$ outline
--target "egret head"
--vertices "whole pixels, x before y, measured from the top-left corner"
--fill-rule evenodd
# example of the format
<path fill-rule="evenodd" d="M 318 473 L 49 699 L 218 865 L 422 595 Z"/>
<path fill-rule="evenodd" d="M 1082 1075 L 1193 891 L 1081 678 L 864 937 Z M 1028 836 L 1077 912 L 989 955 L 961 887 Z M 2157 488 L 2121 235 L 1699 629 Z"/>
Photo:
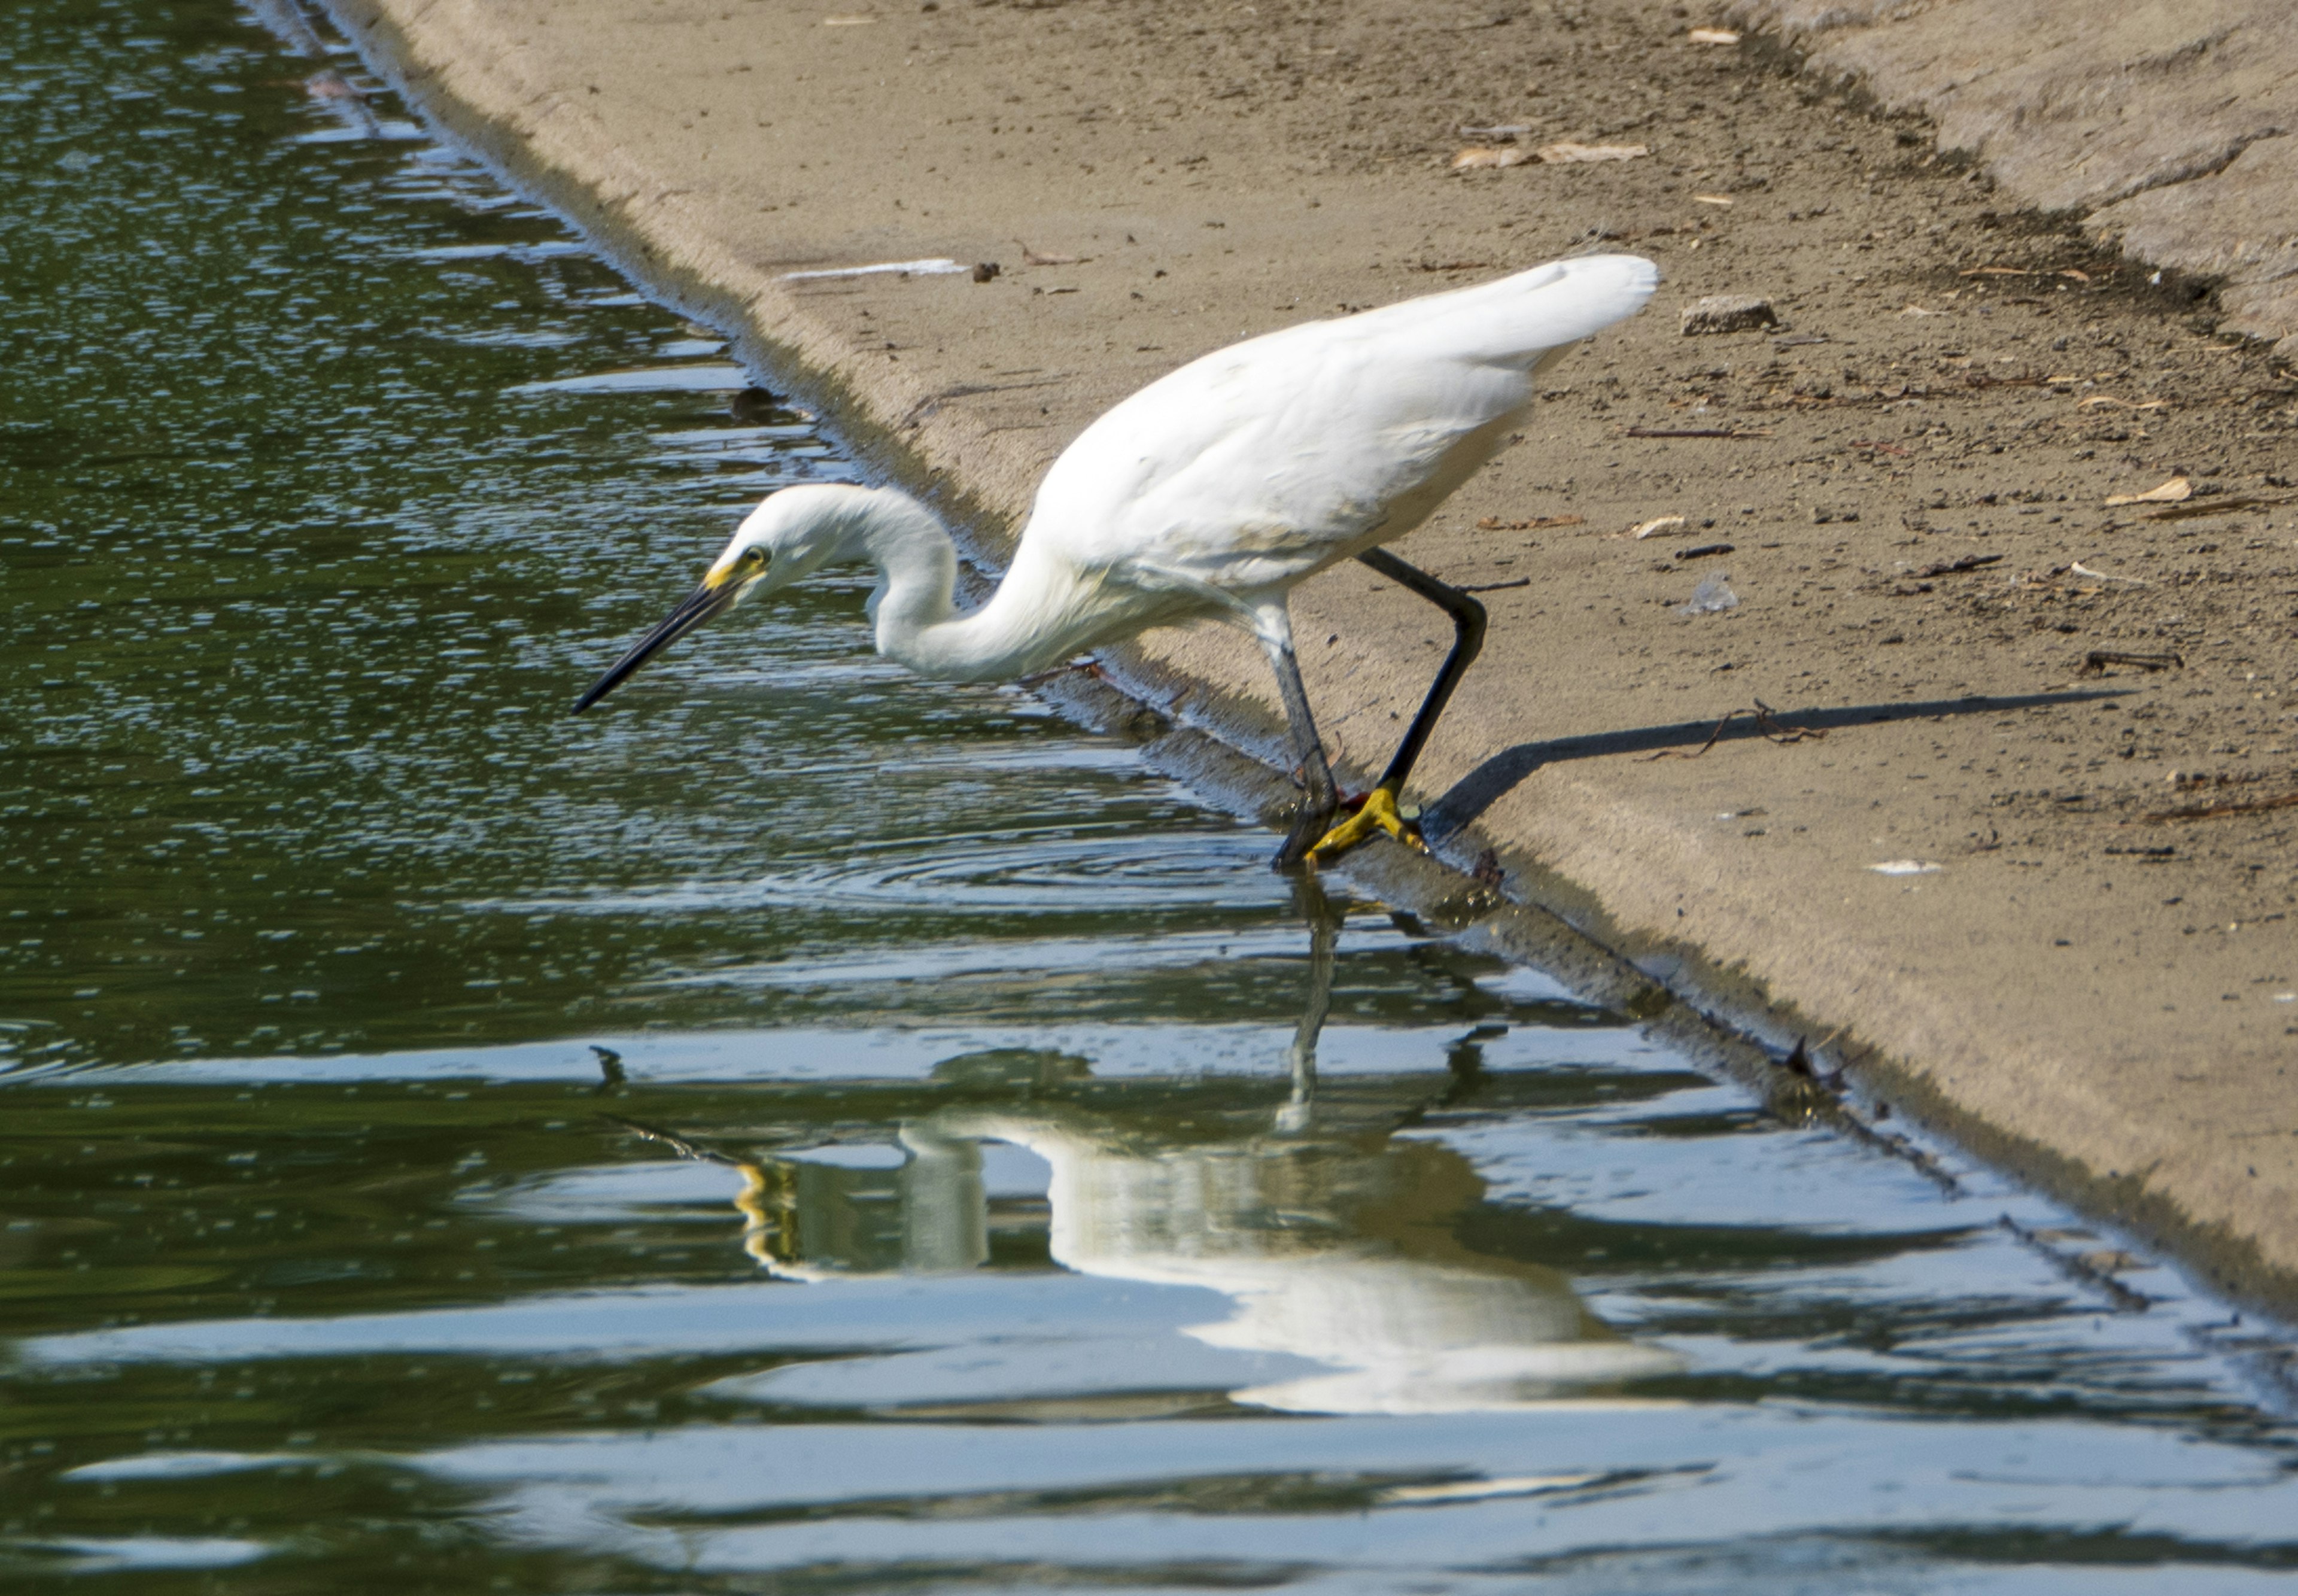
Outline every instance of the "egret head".
<path fill-rule="evenodd" d="M 768 496 L 748 516 L 697 588 L 660 623 L 641 638 L 576 701 L 574 712 L 579 714 L 594 705 L 665 647 L 719 615 L 755 591 L 771 591 L 788 585 L 848 554 L 851 525 L 871 490 L 838 484 L 809 484 L 784 489 Z"/>

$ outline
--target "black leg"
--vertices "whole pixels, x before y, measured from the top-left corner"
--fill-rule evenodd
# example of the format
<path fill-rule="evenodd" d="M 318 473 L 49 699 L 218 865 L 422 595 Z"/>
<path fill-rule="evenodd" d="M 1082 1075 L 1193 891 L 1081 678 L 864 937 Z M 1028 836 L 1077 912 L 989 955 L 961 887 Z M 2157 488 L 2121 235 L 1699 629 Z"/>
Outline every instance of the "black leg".
<path fill-rule="evenodd" d="M 1301 807 L 1289 835 L 1273 862 L 1273 868 L 1285 872 L 1301 864 L 1312 847 L 1327 831 L 1337 809 L 1337 795 L 1287 631 L 1281 639 L 1263 639 L 1275 672 L 1293 742 L 1294 756 L 1301 770 L 1303 791 Z"/>
<path fill-rule="evenodd" d="M 1456 634 L 1454 645 L 1378 784 L 1393 797 L 1398 796 L 1458 683 L 1480 652 L 1486 624 L 1484 605 L 1469 594 L 1434 578 L 1382 549 L 1375 548 L 1357 557 L 1362 564 L 1444 609 L 1453 619 Z"/>

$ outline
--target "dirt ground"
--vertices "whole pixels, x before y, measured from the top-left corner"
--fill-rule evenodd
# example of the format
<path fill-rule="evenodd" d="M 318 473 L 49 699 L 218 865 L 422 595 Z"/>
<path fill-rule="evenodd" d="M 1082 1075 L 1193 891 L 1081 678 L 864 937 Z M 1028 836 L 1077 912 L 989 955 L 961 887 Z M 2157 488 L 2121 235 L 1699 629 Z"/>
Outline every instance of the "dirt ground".
<path fill-rule="evenodd" d="M 1940 146 L 1967 154 L 2029 210 L 2067 213 L 2087 235 L 2157 267 L 2207 277 L 2223 329 L 2258 337 L 2298 360 L 2298 12 L 2283 0 L 2122 0 L 2109 7 L 2062 0 L 1731 0 L 1732 25 L 1764 30 L 1758 48 L 1791 47 L 1807 74 L 1850 81 L 1883 105 L 1930 118 Z"/>
<path fill-rule="evenodd" d="M 2071 222 L 2013 211 L 1983 173 L 1936 153 L 1930 127 L 1824 90 L 1776 51 L 1693 40 L 1708 11 L 1617 0 L 1121 0 L 799 8 L 748 0 L 342 0 L 338 19 L 431 112 L 581 221 L 632 269 L 749 342 L 889 474 L 930 492 L 992 550 L 1018 526 L 1042 467 L 1108 403 L 1189 358 L 1250 333 L 1476 280 L 1589 246 L 1646 253 L 1664 269 L 1659 301 L 1564 364 L 1527 433 L 1400 551 L 1450 580 L 1492 586 L 1492 638 L 1420 769 L 1432 834 L 1464 870 L 1479 863 L 1682 991 L 1773 1005 L 1771 1024 L 1850 1068 L 1860 1112 L 1912 1112 L 2182 1253 L 2229 1291 L 2298 1304 L 2298 385 L 2261 344 L 2216 335 L 2209 285 L 2100 254 Z M 1442 651 L 1436 613 L 1352 566 L 1308 583 L 1295 603 L 1310 688 L 1346 780 L 1368 781 Z M 1159 633 L 1105 666 L 1166 713 L 1275 757 L 1272 687 L 1246 640 Z M 1466 146 L 1520 154 L 1562 143 L 1645 147 L 1630 160 L 1452 168 Z M 1765 297 L 1773 326 L 1687 336 L 1681 313 L 1723 293 Z M 933 257 L 998 264 L 998 274 L 788 279 L 786 272 Z M 1686 615 L 1698 583 L 1724 575 L 1738 607 Z"/>

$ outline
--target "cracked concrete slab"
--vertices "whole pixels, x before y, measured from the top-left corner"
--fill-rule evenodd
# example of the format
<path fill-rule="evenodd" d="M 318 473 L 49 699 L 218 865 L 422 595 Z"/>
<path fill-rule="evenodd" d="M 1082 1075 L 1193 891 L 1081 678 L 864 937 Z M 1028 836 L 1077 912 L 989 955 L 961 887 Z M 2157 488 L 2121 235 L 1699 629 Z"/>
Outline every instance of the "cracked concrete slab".
<path fill-rule="evenodd" d="M 1938 148 L 1971 154 L 2023 206 L 2080 212 L 2092 236 L 2151 264 L 2217 282 L 2223 328 L 2276 343 L 2279 356 L 2298 360 L 2298 10 L 2285 0 L 2157 0 L 2104 7 L 2080 0 L 1737 0 L 1730 13 L 1739 25 L 1779 35 L 1821 76 L 1855 80 L 1888 108 L 1919 112 L 1936 124 Z"/>

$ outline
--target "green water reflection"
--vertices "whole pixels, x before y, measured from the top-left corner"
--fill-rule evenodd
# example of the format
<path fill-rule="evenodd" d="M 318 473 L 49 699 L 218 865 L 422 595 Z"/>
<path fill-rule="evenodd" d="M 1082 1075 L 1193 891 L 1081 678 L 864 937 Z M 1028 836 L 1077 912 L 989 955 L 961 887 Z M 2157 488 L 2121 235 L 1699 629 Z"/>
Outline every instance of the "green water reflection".
<path fill-rule="evenodd" d="M 1877 1150 L 1773 1120 L 1611 1012 L 1363 903 L 1296 896 L 1264 869 L 1268 843 L 1017 692 L 911 682 L 869 654 L 858 583 L 823 582 L 695 638 L 581 724 L 564 710 L 765 488 L 849 469 L 805 416 L 749 393 L 713 337 L 643 303 L 557 226 L 422 136 L 346 57 L 296 59 L 220 0 L 29 0 L 0 14 L 0 1533 L 8 1589 L 282 1592 L 1294 1588 L 1302 1591 L 2245 1591 L 2298 1571 L 2298 1458 L 2250 1329 L 2143 1263 L 2105 1294 L 1998 1221 L 2071 1254 L 2116 1245 L 1979 1169 L 1948 1189 Z"/>
<path fill-rule="evenodd" d="M 496 1038 L 581 1024 L 697 1023 L 775 1004 L 680 978 L 834 945 L 844 953 L 1043 930 L 1035 878 L 1165 872 L 1168 858 L 1094 846 L 1095 833 L 1174 818 L 1180 806 L 1106 750 L 1037 757 L 1079 740 L 1015 694 L 897 687 L 866 648 L 853 585 L 820 584 L 757 623 L 699 639 L 612 714 L 569 724 L 569 699 L 759 492 L 845 468 L 803 418 L 768 405 L 735 407 L 719 346 L 641 302 L 553 223 L 382 113 L 381 136 L 298 81 L 316 66 L 278 55 L 222 4 L 45 4 L 11 8 L 4 113 L 13 175 L 0 333 L 6 345 L 0 732 L 13 756 L 0 779 L 0 1021 L 17 1060 L 29 1063 Z M 1104 906 L 1067 895 L 1072 930 L 1155 929 L 1118 893 Z M 666 367 L 629 385 L 582 379 Z"/>

